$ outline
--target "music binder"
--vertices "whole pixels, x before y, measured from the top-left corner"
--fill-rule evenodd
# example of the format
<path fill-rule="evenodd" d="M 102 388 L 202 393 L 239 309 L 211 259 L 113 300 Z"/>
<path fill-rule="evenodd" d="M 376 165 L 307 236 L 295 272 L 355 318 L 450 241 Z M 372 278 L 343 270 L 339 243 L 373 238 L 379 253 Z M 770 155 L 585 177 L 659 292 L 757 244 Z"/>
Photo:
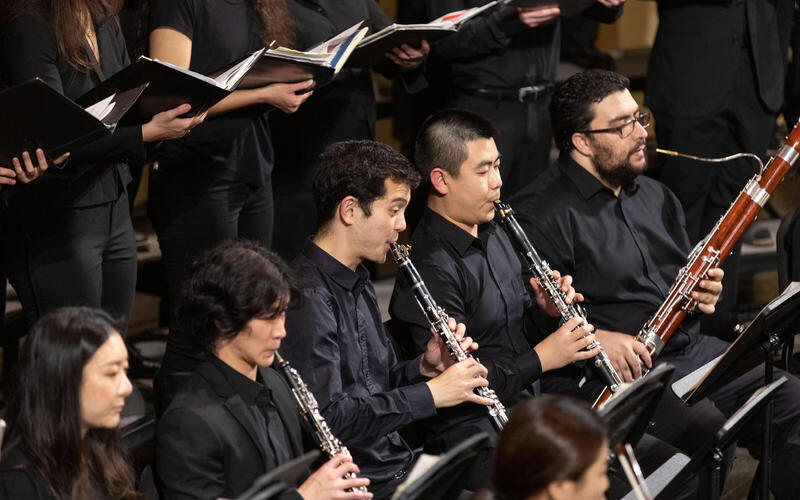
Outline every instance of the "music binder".
<path fill-rule="evenodd" d="M 137 61 L 116 73 L 102 83 L 79 98 L 77 102 L 83 105 L 101 100 L 113 94 L 125 91 L 143 84 L 149 84 L 135 108 L 137 115 L 134 120 L 138 123 L 146 123 L 156 114 L 187 103 L 193 107 L 185 116 L 195 116 L 204 112 L 229 95 L 236 87 L 256 62 L 265 49 L 259 49 L 212 78 L 163 61 L 142 56 Z"/>
<path fill-rule="evenodd" d="M 497 5 L 499 1 L 491 1 L 483 6 L 452 12 L 425 24 L 393 24 L 364 38 L 358 45 L 347 63 L 347 67 L 362 68 L 373 68 L 387 61 L 385 54 L 394 48 L 404 44 L 415 46 L 424 40 L 433 42 L 456 32 L 464 23 Z"/>
<path fill-rule="evenodd" d="M 19 157 L 24 150 L 33 155 L 36 148 L 41 148 L 50 159 L 55 158 L 112 133 L 119 121 L 143 93 L 146 83 L 123 92 L 109 95 L 97 101 L 90 101 L 91 105 L 85 109 L 73 101 L 52 88 L 38 77 L 0 92 L 0 108 L 4 114 L 0 124 L 0 165 L 11 168 L 11 157 Z"/>
<path fill-rule="evenodd" d="M 344 66 L 354 49 L 367 33 L 368 28 L 362 27 L 364 22 L 360 22 L 332 38 L 305 51 L 301 51 L 280 47 L 266 49 L 246 74 L 240 83 L 238 88 L 247 89 L 261 87 L 276 83 L 297 83 L 310 79 L 314 80 L 313 88 L 319 88 L 330 83 Z"/>
<path fill-rule="evenodd" d="M 765 361 L 765 354 L 761 346 L 765 341 L 771 341 L 765 337 L 773 334 L 778 336 L 777 342 L 782 343 L 781 337 L 798 332 L 787 327 L 800 319 L 800 286 L 795 283 L 765 306 L 757 316 L 739 336 L 726 350 L 724 354 L 708 363 L 696 371 L 673 384 L 673 391 L 687 404 L 691 405 Z"/>

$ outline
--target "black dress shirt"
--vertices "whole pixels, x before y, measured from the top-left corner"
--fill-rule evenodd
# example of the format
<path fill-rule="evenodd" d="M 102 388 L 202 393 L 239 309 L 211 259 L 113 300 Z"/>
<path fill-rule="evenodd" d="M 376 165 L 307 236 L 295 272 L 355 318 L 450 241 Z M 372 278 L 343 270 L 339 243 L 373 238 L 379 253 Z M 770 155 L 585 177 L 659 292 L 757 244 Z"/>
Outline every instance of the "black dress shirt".
<path fill-rule="evenodd" d="M 345 266 L 310 241 L 293 263 L 303 294 L 298 305 L 289 309 L 286 320 L 287 337 L 282 341 L 281 353 L 294 365 L 318 401 L 322 412 L 333 432 L 350 450 L 363 475 L 375 482 L 403 476 L 412 459 L 412 452 L 396 430 L 435 413 L 433 398 L 419 371 L 420 358 L 398 363 L 384 330 L 376 297 L 366 269 L 360 265 L 355 272 Z"/>
<path fill-rule="evenodd" d="M 568 156 L 562 155 L 558 163 L 550 168 L 531 185 L 511 200 L 519 221 L 537 251 L 556 269 L 573 276 L 575 289 L 584 295 L 589 322 L 597 328 L 635 335 L 663 302 L 680 268 L 685 265 L 691 248 L 685 229 L 684 215 L 678 200 L 664 185 L 645 176 L 640 176 L 629 185 L 622 188 L 618 197 Z M 666 346 L 664 354 L 682 349 L 700 332 L 696 320 L 685 320 Z"/>
<path fill-rule="evenodd" d="M 282 422 L 272 395 L 270 388 L 265 385 L 260 370 L 257 374 L 256 380 L 252 380 L 232 368 L 217 357 L 212 357 L 211 362 L 218 368 L 235 392 L 239 394 L 244 402 L 250 409 L 257 424 L 257 427 L 262 444 L 269 447 L 273 454 L 269 456 L 270 461 L 275 459 L 275 463 L 268 463 L 266 468 L 271 469 L 294 458 L 288 440 L 288 434 L 285 426 Z"/>
<path fill-rule="evenodd" d="M 60 55 L 53 30 L 48 21 L 39 14 L 30 13 L 17 16 L 2 28 L 0 63 L 4 82 L 9 85 L 16 85 L 37 77 L 66 97 L 75 100 L 129 64 L 123 36 L 117 18 L 95 25 L 100 62 L 90 70 L 83 72 L 76 70 Z M 21 195 L 11 197 L 29 201 L 33 209 L 52 206 L 86 207 L 115 201 L 124 193 L 131 176 L 126 160 L 143 161 L 146 155 L 140 126 L 119 127 L 110 135 L 71 152 L 69 162 L 63 169 L 53 168 L 34 183 L 13 188 Z M 85 43 L 82 54 L 90 61 L 96 62 L 93 51 Z"/>
<path fill-rule="evenodd" d="M 505 7 L 481 15 L 467 22 L 459 31 L 436 42 L 433 47 L 435 54 L 445 60 L 448 64 L 452 84 L 457 88 L 512 89 L 554 82 L 560 49 L 560 21 L 556 19 L 548 24 L 531 29 L 519 20 L 518 13 L 515 7 Z M 434 19 L 450 12 L 485 5 L 487 0 L 426 0 L 429 17 Z M 603 22 L 610 22 L 621 16 L 622 8 L 609 9 L 594 6 L 585 13 L 590 17 Z"/>
<path fill-rule="evenodd" d="M 537 354 L 531 347 L 526 337 L 526 311 L 533 305 L 522 280 L 520 262 L 505 233 L 493 222 L 479 227 L 478 239 L 430 209 L 426 210 L 411 239 L 411 258 L 435 301 L 450 316 L 466 325 L 466 333 L 480 345 L 475 355 L 488 370 L 489 385 L 507 406 L 514 405 L 522 392 L 541 376 L 541 364 Z M 418 351 L 422 351 L 431 335 L 430 326 L 415 300 L 409 283 L 403 274 L 399 272 L 391 299 L 390 312 L 392 318 L 410 331 Z M 439 422 L 431 422 L 431 433 L 442 435 L 457 424 L 478 420 L 490 431 L 491 427 L 484 407 L 471 403 L 465 403 L 457 407 L 439 410 Z M 459 438 L 458 433 L 446 445 Z"/>

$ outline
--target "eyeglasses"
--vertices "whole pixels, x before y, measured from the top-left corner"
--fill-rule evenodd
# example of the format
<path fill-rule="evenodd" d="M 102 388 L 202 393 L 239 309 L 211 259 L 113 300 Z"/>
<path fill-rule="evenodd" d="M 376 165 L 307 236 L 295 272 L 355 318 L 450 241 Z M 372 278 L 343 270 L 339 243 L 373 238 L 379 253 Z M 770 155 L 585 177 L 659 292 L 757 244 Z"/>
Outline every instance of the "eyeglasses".
<path fill-rule="evenodd" d="M 650 123 L 650 114 L 647 112 L 640 112 L 633 118 L 616 127 L 601 129 L 579 131 L 579 133 L 587 134 L 600 133 L 607 133 L 614 132 L 618 134 L 621 138 L 625 138 L 631 135 L 637 122 L 644 128 L 648 127 Z"/>

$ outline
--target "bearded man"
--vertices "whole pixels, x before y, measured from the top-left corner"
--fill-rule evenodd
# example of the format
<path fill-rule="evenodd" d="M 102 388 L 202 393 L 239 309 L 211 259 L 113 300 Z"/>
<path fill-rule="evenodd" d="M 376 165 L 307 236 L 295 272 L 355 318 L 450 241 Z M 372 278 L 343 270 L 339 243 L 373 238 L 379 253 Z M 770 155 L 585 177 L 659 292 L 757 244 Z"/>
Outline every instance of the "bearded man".
<path fill-rule="evenodd" d="M 561 153 L 559 161 L 511 201 L 520 223 L 537 249 L 553 268 L 573 276 L 575 289 L 583 294 L 589 321 L 595 326 L 596 339 L 602 344 L 619 374 L 628 382 L 642 374 L 637 355 L 650 367 L 650 356 L 634 336 L 666 298 L 679 269 L 686 264 L 691 249 L 684 213 L 676 196 L 664 184 L 642 175 L 647 169 L 645 145 L 649 117 L 630 96 L 628 79 L 610 71 L 594 70 L 575 75 L 557 86 L 550 108 L 556 142 Z M 714 435 L 724 421 L 763 383 L 763 365 L 743 375 L 692 407 L 686 407 L 672 391 L 667 391 L 647 432 L 690 454 Z M 800 477 L 795 473 L 800 454 L 800 380 L 790 375 L 775 397 L 772 487 L 775 498 L 800 498 Z M 675 365 L 675 379 L 683 377 L 723 353 L 729 343 L 702 333 L 697 317 L 689 317 L 682 323 L 655 362 Z M 712 269 L 693 294 L 701 313 L 712 314 L 722 289 L 722 269 Z M 756 419 L 741 435 L 740 442 L 755 457 L 760 457 L 760 419 Z M 590 397 L 598 395 L 600 382 L 588 380 L 580 389 Z M 582 374 L 571 376 L 574 383 Z M 549 386 L 543 378 L 543 390 Z"/>

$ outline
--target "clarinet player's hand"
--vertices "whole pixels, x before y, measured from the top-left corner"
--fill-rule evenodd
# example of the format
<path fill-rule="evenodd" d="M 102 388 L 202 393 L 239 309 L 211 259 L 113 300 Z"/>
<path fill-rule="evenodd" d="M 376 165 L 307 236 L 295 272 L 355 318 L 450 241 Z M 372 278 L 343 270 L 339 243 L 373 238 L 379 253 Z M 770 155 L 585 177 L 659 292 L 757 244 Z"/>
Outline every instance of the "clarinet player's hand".
<path fill-rule="evenodd" d="M 596 335 L 598 340 L 607 354 L 613 366 L 624 382 L 631 382 L 643 376 L 639 359 L 641 359 L 648 368 L 652 368 L 652 361 L 648 351 L 644 344 L 640 342 L 633 336 L 622 333 L 603 330 L 597 330 Z"/>
<path fill-rule="evenodd" d="M 577 361 L 588 359 L 599 353 L 599 347 L 586 352 L 582 350 L 594 341 L 594 335 L 591 334 L 593 326 L 589 324 L 583 325 L 583 318 L 575 317 L 566 322 L 562 326 L 539 343 L 534 348 L 540 360 L 542 372 L 556 369 Z"/>
<path fill-rule="evenodd" d="M 559 317 L 559 312 L 555 305 L 547 294 L 535 278 L 531 278 L 530 283 L 533 288 L 538 307 L 551 317 Z M 576 292 L 572 285 L 573 278 L 569 275 L 562 277 L 559 272 L 554 270 L 551 276 L 557 281 L 560 288 L 565 293 L 565 302 L 569 304 L 581 302 L 585 299 L 582 294 Z"/>
<path fill-rule="evenodd" d="M 431 328 L 432 336 L 427 345 L 426 350 L 420 360 L 420 373 L 429 377 L 434 377 L 438 375 L 455 363 L 446 345 L 433 328 Z M 455 336 L 461 347 L 465 352 L 470 353 L 476 350 L 479 346 L 471 338 L 465 336 L 465 332 L 466 326 L 462 323 L 458 323 L 452 318 L 448 318 L 448 326 Z"/>
<path fill-rule="evenodd" d="M 488 373 L 487 369 L 473 358 L 469 358 L 451 366 L 440 375 L 426 382 L 431 392 L 436 408 L 451 407 L 467 401 L 485 405 L 492 405 L 491 399 L 480 397 L 472 391 L 477 387 L 489 385 L 486 377 Z"/>
<path fill-rule="evenodd" d="M 372 493 L 361 493 L 347 490 L 355 487 L 368 486 L 369 479 L 361 477 L 346 479 L 344 475 L 351 472 L 357 474 L 359 470 L 358 466 L 349 458 L 337 454 L 311 475 L 303 484 L 298 487 L 297 491 L 304 500 L 328 500 L 351 499 L 369 499 L 373 497 Z"/>

